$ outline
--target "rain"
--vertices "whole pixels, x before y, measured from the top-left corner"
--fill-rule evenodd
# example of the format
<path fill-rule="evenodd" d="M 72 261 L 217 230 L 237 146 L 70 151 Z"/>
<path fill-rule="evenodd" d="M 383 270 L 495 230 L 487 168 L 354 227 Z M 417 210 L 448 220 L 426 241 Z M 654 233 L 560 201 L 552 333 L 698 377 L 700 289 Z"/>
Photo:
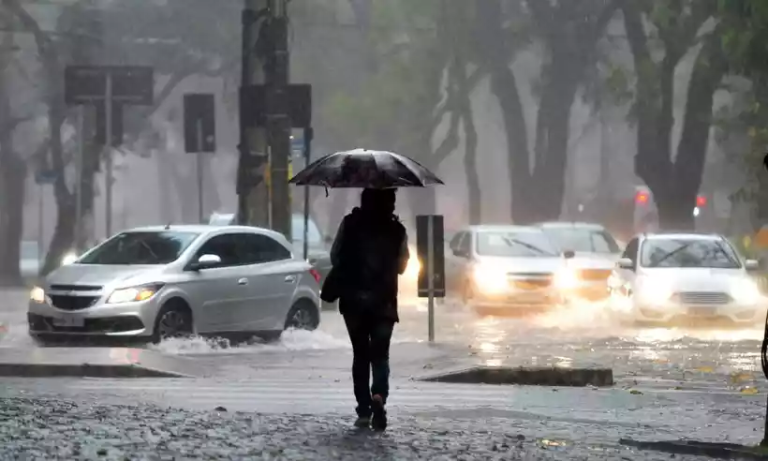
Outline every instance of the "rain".
<path fill-rule="evenodd" d="M 0 459 L 686 459 L 767 457 L 768 295 L 768 72 L 765 49 L 768 12 L 763 0 L 83 0 L 0 0 Z M 374 371 L 363 401 L 359 395 L 359 361 Z M 378 222 L 372 206 L 396 196 L 395 209 Z"/>

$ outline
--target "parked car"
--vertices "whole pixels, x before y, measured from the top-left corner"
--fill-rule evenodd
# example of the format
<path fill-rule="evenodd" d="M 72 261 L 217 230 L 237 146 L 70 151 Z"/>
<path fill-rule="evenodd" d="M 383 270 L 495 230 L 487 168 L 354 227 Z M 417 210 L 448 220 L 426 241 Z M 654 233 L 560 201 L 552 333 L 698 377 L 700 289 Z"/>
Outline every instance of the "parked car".
<path fill-rule="evenodd" d="M 563 288 L 570 287 L 571 278 L 566 263 L 571 254 L 561 254 L 540 228 L 533 227 L 475 225 L 456 233 L 450 243 L 452 257 L 446 258 L 446 278 L 448 291 L 460 294 L 465 303 L 476 310 L 486 313 L 510 309 L 519 311 L 547 309 L 561 304 L 563 300 Z"/>
<path fill-rule="evenodd" d="M 685 322 L 689 323 L 726 321 L 743 325 L 752 325 L 763 320 L 766 302 L 750 272 L 758 269 L 757 261 L 749 260 L 742 261 L 729 241 L 720 235 L 688 234 L 644 234 L 631 239 L 609 281 L 611 293 L 610 308 L 622 320 L 634 323 L 664 325 Z"/>
<path fill-rule="evenodd" d="M 609 293 L 607 283 L 620 254 L 620 246 L 613 237 L 603 226 L 596 224 L 564 222 L 547 222 L 539 225 L 561 252 L 570 251 L 574 252 L 574 257 L 568 261 L 568 266 L 573 274 L 573 286 L 567 293 L 568 301 L 577 301 L 581 300 L 594 301 L 607 299 Z"/>
<path fill-rule="evenodd" d="M 75 261 L 52 272 L 31 293 L 28 312 L 29 334 L 42 342 L 63 337 L 111 337 L 157 341 L 179 335 L 245 336 L 264 333 L 274 334 L 290 327 L 314 330 L 320 322 L 319 301 L 319 274 L 309 263 L 293 255 L 290 243 L 279 233 L 256 227 L 183 225 L 142 228 L 121 232 L 82 255 Z"/>

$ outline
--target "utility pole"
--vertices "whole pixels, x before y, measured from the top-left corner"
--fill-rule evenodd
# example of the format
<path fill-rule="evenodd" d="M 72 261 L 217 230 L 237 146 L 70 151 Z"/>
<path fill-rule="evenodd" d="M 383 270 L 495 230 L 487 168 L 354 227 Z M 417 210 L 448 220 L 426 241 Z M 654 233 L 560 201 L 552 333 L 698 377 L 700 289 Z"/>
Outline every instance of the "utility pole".
<path fill-rule="evenodd" d="M 268 50 L 266 62 L 267 120 L 269 135 L 270 155 L 269 159 L 271 184 L 270 199 L 270 221 L 272 229 L 284 234 L 288 240 L 292 240 L 291 218 L 292 210 L 288 180 L 290 159 L 292 150 L 290 137 L 291 133 L 292 121 L 289 115 L 289 75 L 290 59 L 288 45 L 288 15 L 287 8 L 288 0 L 269 0 L 269 16 L 267 40 Z"/>
<path fill-rule="evenodd" d="M 248 126 L 244 114 L 248 109 L 240 98 L 240 141 L 239 146 L 240 154 L 237 183 L 238 205 L 238 224 L 269 227 L 269 199 L 264 176 L 268 155 L 268 133 L 264 126 Z M 242 14 L 242 49 L 241 88 L 265 84 L 264 59 L 264 39 L 259 39 L 263 25 L 267 19 L 269 0 L 244 0 L 244 8 Z"/>

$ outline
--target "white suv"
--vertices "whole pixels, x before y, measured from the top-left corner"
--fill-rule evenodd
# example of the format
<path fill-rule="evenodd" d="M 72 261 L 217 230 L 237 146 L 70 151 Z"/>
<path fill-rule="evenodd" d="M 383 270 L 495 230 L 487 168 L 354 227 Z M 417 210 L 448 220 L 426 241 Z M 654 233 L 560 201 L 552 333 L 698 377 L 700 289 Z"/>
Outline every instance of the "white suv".
<path fill-rule="evenodd" d="M 752 325 L 763 319 L 766 302 L 750 272 L 758 269 L 758 261 L 750 260 L 742 261 L 737 252 L 727 239 L 719 235 L 670 233 L 666 234 L 643 234 L 632 239 L 628 244 L 609 280 L 610 309 L 624 320 L 646 324 L 663 324 L 729 321 L 737 324 Z"/>

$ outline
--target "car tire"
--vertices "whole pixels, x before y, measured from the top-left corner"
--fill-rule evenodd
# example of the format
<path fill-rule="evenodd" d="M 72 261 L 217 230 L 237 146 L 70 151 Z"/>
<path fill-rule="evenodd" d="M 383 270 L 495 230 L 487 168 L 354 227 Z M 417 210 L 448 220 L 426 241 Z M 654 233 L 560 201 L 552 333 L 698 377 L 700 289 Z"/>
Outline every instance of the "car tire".
<path fill-rule="evenodd" d="M 292 328 L 313 331 L 318 327 L 320 319 L 318 310 L 314 303 L 305 299 L 303 299 L 296 302 L 289 311 L 286 318 L 284 329 Z"/>
<path fill-rule="evenodd" d="M 152 338 L 152 343 L 157 344 L 166 339 L 191 336 L 194 332 L 192 313 L 188 306 L 184 302 L 172 300 L 164 305 L 157 314 L 155 321 Z"/>

